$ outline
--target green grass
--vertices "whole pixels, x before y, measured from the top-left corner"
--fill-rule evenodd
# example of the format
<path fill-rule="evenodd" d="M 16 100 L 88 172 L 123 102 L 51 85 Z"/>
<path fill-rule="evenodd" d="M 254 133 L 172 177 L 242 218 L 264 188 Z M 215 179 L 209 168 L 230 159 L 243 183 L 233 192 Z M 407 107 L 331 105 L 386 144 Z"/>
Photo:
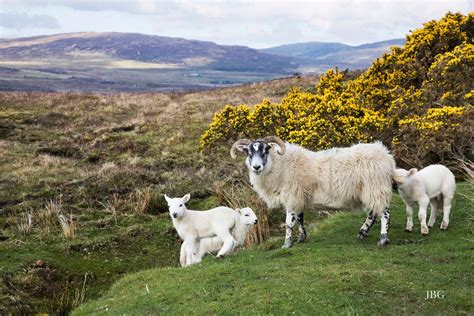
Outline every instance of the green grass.
<path fill-rule="evenodd" d="M 319 223 L 316 229 L 311 231 L 307 243 L 297 245 L 290 249 L 280 249 L 281 239 L 270 241 L 253 250 L 243 251 L 220 260 L 208 256 L 201 264 L 186 268 L 169 268 L 153 269 L 129 275 L 117 282 L 104 297 L 81 306 L 74 311 L 73 315 L 107 314 L 111 315 L 134 314 L 140 315 L 164 313 L 175 314 L 354 314 L 433 314 L 438 315 L 471 314 L 473 310 L 473 224 L 473 184 L 459 183 L 448 231 L 441 231 L 439 227 L 440 217 L 428 236 L 424 237 L 418 232 L 404 233 L 405 219 L 404 207 L 397 194 L 392 203 L 392 223 L 390 232 L 391 244 L 382 250 L 376 246 L 379 226 L 375 225 L 366 241 L 357 241 L 355 236 L 364 218 L 364 214 L 338 213 Z M 426 291 L 443 291 L 444 298 L 426 299 Z"/>
<path fill-rule="evenodd" d="M 199 152 L 198 138 L 206 129 L 214 113 L 225 104 L 256 104 L 264 97 L 277 101 L 294 85 L 306 90 L 314 89 L 317 77 L 294 78 L 202 92 L 162 94 L 109 94 L 41 93 L 0 93 L 0 314 L 33 314 L 38 313 L 65 314 L 82 301 L 99 297 L 118 279 L 126 274 L 155 267 L 176 266 L 179 244 L 177 236 L 170 223 L 162 193 L 176 196 L 191 193 L 193 198 L 191 207 L 203 209 L 222 204 L 214 193 L 216 182 L 231 176 L 229 169 L 241 170 L 240 162 L 230 160 L 227 147 L 211 156 Z M 37 219 L 50 200 L 62 200 L 61 213 L 68 216 L 72 214 L 77 221 L 76 236 L 72 241 L 63 237 L 55 215 L 48 233 L 43 232 Z M 23 221 L 26 213 L 33 214 L 33 227 L 28 234 L 18 232 L 17 225 Z M 144 199 L 143 192 L 149 192 L 149 202 L 143 212 L 137 212 L 136 202 Z M 107 208 L 114 201 L 117 211 L 115 215 Z"/>

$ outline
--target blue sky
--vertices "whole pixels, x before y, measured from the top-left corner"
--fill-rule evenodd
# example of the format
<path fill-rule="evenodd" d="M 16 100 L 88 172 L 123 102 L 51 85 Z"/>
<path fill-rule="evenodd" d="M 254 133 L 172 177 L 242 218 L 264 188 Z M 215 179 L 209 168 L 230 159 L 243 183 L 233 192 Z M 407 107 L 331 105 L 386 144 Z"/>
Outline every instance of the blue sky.
<path fill-rule="evenodd" d="M 315 41 L 332 42 L 341 42 L 353 45 L 403 37 L 411 30 L 418 28 L 426 21 L 440 18 L 448 11 L 467 13 L 474 11 L 474 0 L 421 0 L 403 1 L 382 0 L 378 1 L 350 0 L 317 1 L 243 0 L 225 1 L 179 0 L 129 0 L 125 1 L 71 0 L 0 0 L 0 37 L 7 38 L 71 32 L 91 31 L 102 32 L 110 31 L 123 32 L 135 32 L 147 34 L 211 41 L 221 44 L 245 45 L 256 48 L 263 48 L 288 43 Z"/>

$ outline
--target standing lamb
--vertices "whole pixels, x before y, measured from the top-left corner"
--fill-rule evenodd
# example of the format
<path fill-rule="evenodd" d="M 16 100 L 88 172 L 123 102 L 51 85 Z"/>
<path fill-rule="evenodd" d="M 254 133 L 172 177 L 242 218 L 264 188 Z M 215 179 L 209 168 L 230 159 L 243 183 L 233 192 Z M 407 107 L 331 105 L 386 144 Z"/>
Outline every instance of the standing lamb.
<path fill-rule="evenodd" d="M 200 262 L 199 251 L 199 241 L 203 238 L 215 237 L 216 236 L 223 240 L 223 244 L 217 255 L 219 257 L 229 254 L 233 249 L 236 242 L 233 237 L 230 231 L 234 227 L 237 220 L 237 214 L 233 209 L 226 207 L 219 207 L 204 211 L 199 211 L 187 210 L 185 204 L 190 198 L 190 194 L 186 194 L 183 198 L 170 198 L 166 195 L 164 195 L 169 207 L 169 212 L 174 226 L 182 240 L 186 255 L 185 266 Z"/>
<path fill-rule="evenodd" d="M 390 212 L 389 207 L 392 194 L 392 179 L 395 169 L 395 161 L 386 148 L 380 143 L 354 145 L 347 148 L 337 148 L 316 152 L 311 151 L 294 144 L 285 143 L 275 135 L 253 141 L 242 139 L 234 143 L 230 152 L 234 159 L 237 153 L 247 155 L 246 164 L 249 170 L 251 184 L 259 196 L 265 201 L 269 208 L 273 208 L 283 205 L 286 210 L 286 236 L 283 248 L 291 247 L 292 228 L 297 220 L 299 227 L 299 242 L 303 242 L 307 236 L 304 224 L 303 210 L 308 207 L 337 209 L 366 207 L 368 215 L 358 234 L 358 238 L 363 239 L 367 234 L 377 217 L 381 217 L 381 232 L 379 246 L 383 246 L 389 243 L 388 234 L 390 218 Z"/>
<path fill-rule="evenodd" d="M 243 208 L 241 209 L 236 209 L 237 221 L 236 219 L 235 226 L 232 231 L 232 234 L 236 242 L 233 248 L 243 245 L 245 241 L 247 235 L 252 226 L 258 222 L 258 220 L 255 214 L 251 208 Z M 221 249 L 223 245 L 223 241 L 218 237 L 213 237 L 211 238 L 204 238 L 200 240 L 199 251 L 199 257 L 198 262 L 207 254 L 217 253 Z M 183 242 L 180 253 L 180 262 L 181 266 L 185 266 L 186 261 L 186 257 L 185 248 Z"/>
<path fill-rule="evenodd" d="M 411 232 L 413 228 L 413 208 L 417 202 L 419 205 L 419 211 L 418 215 L 421 226 L 421 234 L 426 235 L 430 232 L 428 227 L 432 228 L 435 223 L 438 210 L 443 208 L 443 219 L 440 228 L 444 230 L 448 228 L 450 212 L 455 191 L 455 177 L 449 169 L 442 165 L 431 165 L 419 171 L 414 168 L 408 171 L 404 169 L 397 169 L 395 173 L 394 179 L 397 184 L 400 195 L 406 206 L 407 218 L 406 231 Z M 428 203 L 431 205 L 431 212 L 427 227 L 426 220 Z"/>

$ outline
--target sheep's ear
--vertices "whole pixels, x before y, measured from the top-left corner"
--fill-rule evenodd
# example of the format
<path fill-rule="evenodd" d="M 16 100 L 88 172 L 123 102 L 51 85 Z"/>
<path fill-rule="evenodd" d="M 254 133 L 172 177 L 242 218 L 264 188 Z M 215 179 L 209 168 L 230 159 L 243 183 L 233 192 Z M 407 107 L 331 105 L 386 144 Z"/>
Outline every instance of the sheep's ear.
<path fill-rule="evenodd" d="M 413 176 L 418 170 L 415 168 L 413 168 L 409 170 L 408 173 L 409 176 Z"/>
<path fill-rule="evenodd" d="M 182 199 L 183 199 L 183 203 L 187 203 L 190 199 L 190 194 L 186 194 Z"/>
<path fill-rule="evenodd" d="M 241 213 L 241 209 L 239 208 L 237 208 L 234 210 L 240 214 Z"/>
<path fill-rule="evenodd" d="M 165 194 L 164 193 L 165 200 L 169 203 L 171 199 Z"/>

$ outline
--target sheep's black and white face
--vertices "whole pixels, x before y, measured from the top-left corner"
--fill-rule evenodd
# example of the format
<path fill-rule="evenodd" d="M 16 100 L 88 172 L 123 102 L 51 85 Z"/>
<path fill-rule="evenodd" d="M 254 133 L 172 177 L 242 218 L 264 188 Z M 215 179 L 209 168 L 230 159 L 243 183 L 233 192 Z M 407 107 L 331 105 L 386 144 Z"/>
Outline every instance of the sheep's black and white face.
<path fill-rule="evenodd" d="M 240 219 L 243 224 L 248 226 L 251 225 L 257 224 L 258 220 L 255 214 L 251 208 L 246 207 L 239 210 L 238 211 L 240 215 Z"/>
<path fill-rule="evenodd" d="M 270 152 L 271 146 L 263 141 L 255 141 L 251 143 L 244 149 L 247 155 L 246 164 L 250 171 L 258 175 L 270 169 L 271 165 L 271 161 Z"/>
<path fill-rule="evenodd" d="M 174 219 L 176 219 L 184 215 L 186 208 L 185 203 L 189 201 L 190 197 L 190 194 L 186 194 L 184 197 L 180 198 L 170 198 L 166 195 L 164 195 L 166 200 L 168 204 L 170 216 Z"/>

